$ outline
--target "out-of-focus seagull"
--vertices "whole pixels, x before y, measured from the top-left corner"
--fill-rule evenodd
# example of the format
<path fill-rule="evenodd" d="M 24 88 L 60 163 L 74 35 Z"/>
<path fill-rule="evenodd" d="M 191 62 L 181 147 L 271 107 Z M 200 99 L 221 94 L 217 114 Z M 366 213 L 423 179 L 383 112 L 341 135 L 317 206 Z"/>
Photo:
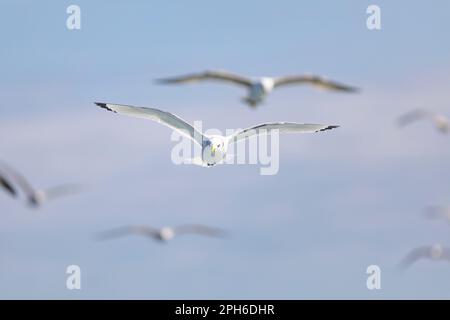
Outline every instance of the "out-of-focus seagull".
<path fill-rule="evenodd" d="M 157 241 L 166 242 L 173 239 L 176 236 L 184 234 L 195 234 L 213 237 L 222 237 L 226 234 L 223 230 L 201 225 L 185 225 L 174 227 L 153 228 L 153 227 L 142 225 L 138 225 L 134 226 L 125 226 L 103 232 L 97 235 L 97 240 L 105 240 L 119 238 L 131 235 L 138 235 L 150 238 Z"/>
<path fill-rule="evenodd" d="M 440 132 L 445 134 L 449 132 L 450 128 L 450 121 L 446 116 L 421 109 L 417 109 L 409 112 L 403 115 L 398 118 L 398 126 L 403 127 L 420 120 L 430 120 L 434 125 Z"/>
<path fill-rule="evenodd" d="M 431 206 L 427 208 L 426 208 L 423 213 L 424 217 L 430 220 L 445 220 L 450 223 L 450 207 L 440 206 Z"/>
<path fill-rule="evenodd" d="M 0 185 L 7 193 L 16 198 L 19 194 L 18 190 L 21 190 L 25 196 L 27 204 L 31 207 L 39 207 L 49 200 L 60 197 L 79 192 L 81 189 L 81 185 L 69 184 L 61 185 L 45 189 L 34 189 L 31 185 L 18 171 L 11 166 L 3 162 L 0 162 Z"/>
<path fill-rule="evenodd" d="M 248 96 L 241 99 L 250 106 L 255 107 L 261 103 L 262 103 L 266 96 L 276 88 L 283 86 L 296 84 L 298 85 L 305 84 L 329 90 L 345 92 L 355 92 L 359 90 L 353 87 L 329 80 L 319 76 L 313 75 L 299 75 L 279 77 L 263 77 L 254 79 L 238 75 L 223 71 L 205 71 L 205 72 L 170 78 L 157 79 L 156 82 L 164 84 L 171 84 L 190 83 L 202 81 L 219 81 L 231 83 L 245 87 L 249 92 Z"/>
<path fill-rule="evenodd" d="M 418 261 L 423 259 L 427 259 L 435 261 L 440 260 L 450 262 L 450 248 L 444 247 L 440 244 L 435 244 L 433 245 L 416 248 L 409 252 L 401 262 L 399 266 L 403 270 L 408 268 Z"/>
<path fill-rule="evenodd" d="M 203 166 L 212 166 L 223 163 L 227 153 L 229 145 L 238 141 L 246 139 L 254 135 L 265 133 L 270 133 L 273 129 L 283 133 L 314 133 L 333 129 L 339 127 L 335 125 L 313 124 L 305 124 L 286 122 L 267 123 L 259 125 L 236 132 L 229 136 L 211 135 L 207 136 L 203 134 L 191 125 L 177 116 L 171 113 L 152 108 L 139 107 L 124 105 L 105 103 L 94 103 L 98 106 L 115 113 L 123 114 L 128 116 L 152 120 L 165 125 L 191 139 L 202 148 L 201 155 L 192 159 L 192 164 Z"/>

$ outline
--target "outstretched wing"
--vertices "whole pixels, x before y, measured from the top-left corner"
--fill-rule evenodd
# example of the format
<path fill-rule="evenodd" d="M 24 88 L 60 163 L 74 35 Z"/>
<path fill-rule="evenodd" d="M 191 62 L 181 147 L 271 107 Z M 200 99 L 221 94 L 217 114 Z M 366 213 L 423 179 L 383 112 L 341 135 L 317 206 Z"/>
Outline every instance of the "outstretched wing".
<path fill-rule="evenodd" d="M 64 184 L 66 185 L 61 185 L 53 187 L 43 190 L 44 194 L 47 199 L 53 199 L 58 198 L 64 196 L 80 193 L 82 189 L 81 185 L 75 184 Z"/>
<path fill-rule="evenodd" d="M 426 246 L 422 247 L 416 248 L 411 251 L 403 258 L 399 264 L 399 268 L 403 270 L 407 269 L 419 260 L 425 258 L 429 257 L 429 254 L 431 249 L 429 246 Z"/>
<path fill-rule="evenodd" d="M 191 74 L 177 77 L 158 79 L 157 82 L 165 84 L 191 83 L 195 82 L 211 80 L 216 81 L 224 81 L 229 82 L 248 87 L 251 86 L 252 82 L 251 79 L 234 74 L 228 72 L 222 71 L 206 71 L 201 73 Z"/>
<path fill-rule="evenodd" d="M 197 234 L 216 237 L 220 237 L 225 235 L 225 233 L 223 230 L 202 225 L 182 225 L 184 226 L 179 226 L 175 228 L 175 233 L 178 234 L 187 234 L 189 233 L 193 234 Z"/>
<path fill-rule="evenodd" d="M 154 228 L 146 226 L 125 226 L 121 227 L 99 233 L 96 237 L 96 239 L 101 240 L 106 240 L 118 238 L 131 235 L 141 235 L 153 238 L 157 238 L 158 234 L 158 230 Z"/>
<path fill-rule="evenodd" d="M 198 143 L 201 147 L 202 145 L 204 136 L 201 132 L 196 129 L 191 125 L 182 119 L 175 115 L 171 113 L 152 108 L 140 107 L 125 105 L 114 104 L 106 103 L 94 103 L 98 106 L 107 110 L 117 113 L 122 114 L 133 117 L 147 119 L 155 121 L 168 127 L 182 134 Z"/>
<path fill-rule="evenodd" d="M 450 261 L 450 248 L 443 248 L 442 259 L 445 260 Z"/>
<path fill-rule="evenodd" d="M 333 129 L 340 127 L 336 125 L 310 124 L 306 124 L 283 122 L 277 123 L 268 123 L 259 125 L 249 128 L 243 130 L 235 133 L 227 137 L 229 142 L 229 143 L 233 143 L 250 137 L 250 136 L 257 135 L 263 133 L 270 133 L 271 130 L 279 130 L 280 133 L 314 133 Z"/>
<path fill-rule="evenodd" d="M 433 220 L 440 219 L 450 217 L 450 208 L 446 207 L 436 206 L 431 206 L 424 209 L 423 216 L 427 219 Z"/>
<path fill-rule="evenodd" d="M 5 182 L 10 185 L 8 186 L 12 188 L 12 184 L 16 184 L 24 193 L 27 198 L 28 198 L 34 197 L 35 193 L 35 190 L 27 180 L 15 169 L 11 166 L 3 162 L 0 162 L 0 166 L 1 170 L 11 179 L 9 181 L 3 180 L 5 181 L 1 184 L 7 189 L 9 188 L 4 184 Z"/>
<path fill-rule="evenodd" d="M 360 89 L 347 85 L 343 84 L 323 78 L 318 76 L 310 75 L 300 75 L 298 76 L 288 76 L 276 78 L 274 81 L 274 86 L 276 87 L 295 84 L 307 84 L 326 89 L 331 90 L 337 91 L 352 92 L 356 92 Z"/>
<path fill-rule="evenodd" d="M 399 117 L 397 120 L 398 125 L 402 127 L 410 124 L 419 120 L 430 118 L 434 115 L 428 111 L 422 109 L 418 109 L 409 112 Z"/>

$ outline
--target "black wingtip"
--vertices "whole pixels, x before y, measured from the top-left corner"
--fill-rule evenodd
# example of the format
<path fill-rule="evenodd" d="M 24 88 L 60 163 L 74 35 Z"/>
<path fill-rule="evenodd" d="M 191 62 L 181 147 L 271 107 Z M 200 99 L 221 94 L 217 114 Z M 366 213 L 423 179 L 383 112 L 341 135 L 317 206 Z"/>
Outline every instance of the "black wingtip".
<path fill-rule="evenodd" d="M 106 103 L 94 102 L 94 104 L 102 108 L 107 108 Z"/>
<path fill-rule="evenodd" d="M 360 93 L 362 90 L 362 88 L 356 86 L 342 85 L 340 87 L 341 90 L 346 91 L 352 93 Z"/>
<path fill-rule="evenodd" d="M 342 92 L 353 93 L 359 93 L 363 90 L 359 87 L 346 85 L 338 83 L 337 83 L 335 87 L 335 89 Z"/>
<path fill-rule="evenodd" d="M 0 176 L 0 186 L 4 188 L 12 197 L 16 197 L 17 196 L 17 192 L 13 186 L 4 178 Z"/>
<path fill-rule="evenodd" d="M 317 132 L 321 132 L 334 129 L 337 128 L 341 127 L 338 125 L 331 125 L 329 126 L 328 126 L 322 129 L 315 131 Z"/>
<path fill-rule="evenodd" d="M 108 107 L 106 103 L 95 102 L 95 105 L 99 106 L 99 107 L 115 113 L 117 112 Z"/>
<path fill-rule="evenodd" d="M 163 85 L 168 84 L 172 84 L 177 82 L 176 80 L 169 78 L 161 78 L 157 79 L 154 79 L 154 83 L 157 84 Z"/>
<path fill-rule="evenodd" d="M 353 87 L 351 89 L 350 87 L 347 91 L 347 92 L 352 93 L 353 93 L 357 94 L 362 92 L 362 89 L 361 88 Z"/>

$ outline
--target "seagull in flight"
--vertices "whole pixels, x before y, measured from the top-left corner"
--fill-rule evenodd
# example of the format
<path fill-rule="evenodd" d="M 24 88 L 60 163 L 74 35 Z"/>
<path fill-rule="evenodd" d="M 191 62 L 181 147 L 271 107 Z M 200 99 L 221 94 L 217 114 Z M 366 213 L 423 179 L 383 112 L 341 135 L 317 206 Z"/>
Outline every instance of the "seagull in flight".
<path fill-rule="evenodd" d="M 25 196 L 27 204 L 31 207 L 36 208 L 42 206 L 46 201 L 79 192 L 81 188 L 79 185 L 69 184 L 61 185 L 45 189 L 36 189 L 26 180 L 24 176 L 11 166 L 2 162 L 0 164 L 0 187 L 4 189 L 9 195 L 15 198 L 19 197 L 19 190 L 21 190 Z"/>
<path fill-rule="evenodd" d="M 420 120 L 428 120 L 432 122 L 438 131 L 442 133 L 447 134 L 450 130 L 450 121 L 446 116 L 421 109 L 417 109 L 409 112 L 403 115 L 398 118 L 398 126 L 403 127 L 409 125 Z"/>
<path fill-rule="evenodd" d="M 425 246 L 416 248 L 409 252 L 404 259 L 400 262 L 400 268 L 404 270 L 410 267 L 418 261 L 423 259 L 427 259 L 435 261 L 445 261 L 450 262 L 450 248 L 444 247 L 440 244 L 436 244 L 429 246 Z"/>
<path fill-rule="evenodd" d="M 358 89 L 353 87 L 329 80 L 319 76 L 311 75 L 299 75 L 279 77 L 262 77 L 254 79 L 238 75 L 223 71 L 206 71 L 201 73 L 191 74 L 177 77 L 157 79 L 156 82 L 163 84 L 171 84 L 190 83 L 204 81 L 219 81 L 231 83 L 244 87 L 249 91 L 248 96 L 244 97 L 242 100 L 250 106 L 254 108 L 263 102 L 266 96 L 278 87 L 296 84 L 299 85 L 306 84 L 329 90 L 345 92 L 349 93 L 358 91 Z"/>
<path fill-rule="evenodd" d="M 225 235 L 225 232 L 220 229 L 210 227 L 201 225 L 183 225 L 175 227 L 170 227 L 156 228 L 144 225 L 135 225 L 133 226 L 126 226 L 117 228 L 100 233 L 97 237 L 98 240 L 106 240 L 124 237 L 124 236 L 135 235 L 143 236 L 157 241 L 164 242 L 170 241 L 176 236 L 186 234 L 195 234 L 212 237 L 221 237 Z"/>
<path fill-rule="evenodd" d="M 201 147 L 201 155 L 191 159 L 192 164 L 209 167 L 224 163 L 229 145 L 238 141 L 247 139 L 252 136 L 276 130 L 285 133 L 316 133 L 340 127 L 336 125 L 312 124 L 305 124 L 286 122 L 266 123 L 235 132 L 230 136 L 212 135 L 206 136 L 184 120 L 171 113 L 152 108 L 141 107 L 97 102 L 96 105 L 111 112 L 122 114 L 133 117 L 146 119 L 155 121 L 169 127 L 192 140 Z"/>

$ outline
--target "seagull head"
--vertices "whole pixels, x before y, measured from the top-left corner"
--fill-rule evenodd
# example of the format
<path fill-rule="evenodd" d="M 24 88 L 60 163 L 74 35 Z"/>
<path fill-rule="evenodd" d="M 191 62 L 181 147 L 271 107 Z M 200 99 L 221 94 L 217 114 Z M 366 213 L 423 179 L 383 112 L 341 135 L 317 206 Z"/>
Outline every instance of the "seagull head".
<path fill-rule="evenodd" d="M 159 233 L 160 239 L 164 241 L 168 241 L 172 239 L 175 235 L 175 233 L 173 229 L 169 227 L 164 227 L 160 229 Z"/>
<path fill-rule="evenodd" d="M 260 79 L 260 83 L 263 88 L 265 92 L 266 93 L 270 93 L 273 89 L 275 85 L 275 81 L 273 78 L 269 77 L 263 77 Z"/>
<path fill-rule="evenodd" d="M 223 157 L 226 153 L 227 145 L 225 140 L 224 137 L 220 136 L 211 136 L 207 145 L 208 146 L 210 150 L 210 154 L 212 158 L 218 158 L 222 159 Z"/>
<path fill-rule="evenodd" d="M 436 244 L 431 247 L 430 255 L 432 259 L 437 259 L 441 258 L 441 257 L 443 253 L 443 249 L 442 245 L 438 244 Z"/>
<path fill-rule="evenodd" d="M 274 78 L 264 77 L 255 81 L 250 87 L 249 95 L 243 98 L 242 100 L 251 107 L 255 108 L 262 103 L 267 94 L 273 90 L 275 83 Z"/>
<path fill-rule="evenodd" d="M 434 117 L 436 118 L 435 119 L 436 125 L 439 130 L 444 133 L 447 133 L 450 129 L 450 123 L 448 118 L 444 116 L 438 115 Z"/>
<path fill-rule="evenodd" d="M 47 197 L 44 191 L 40 190 L 37 190 L 34 194 L 30 196 L 28 202 L 31 207 L 38 207 L 43 204 L 46 200 Z"/>

